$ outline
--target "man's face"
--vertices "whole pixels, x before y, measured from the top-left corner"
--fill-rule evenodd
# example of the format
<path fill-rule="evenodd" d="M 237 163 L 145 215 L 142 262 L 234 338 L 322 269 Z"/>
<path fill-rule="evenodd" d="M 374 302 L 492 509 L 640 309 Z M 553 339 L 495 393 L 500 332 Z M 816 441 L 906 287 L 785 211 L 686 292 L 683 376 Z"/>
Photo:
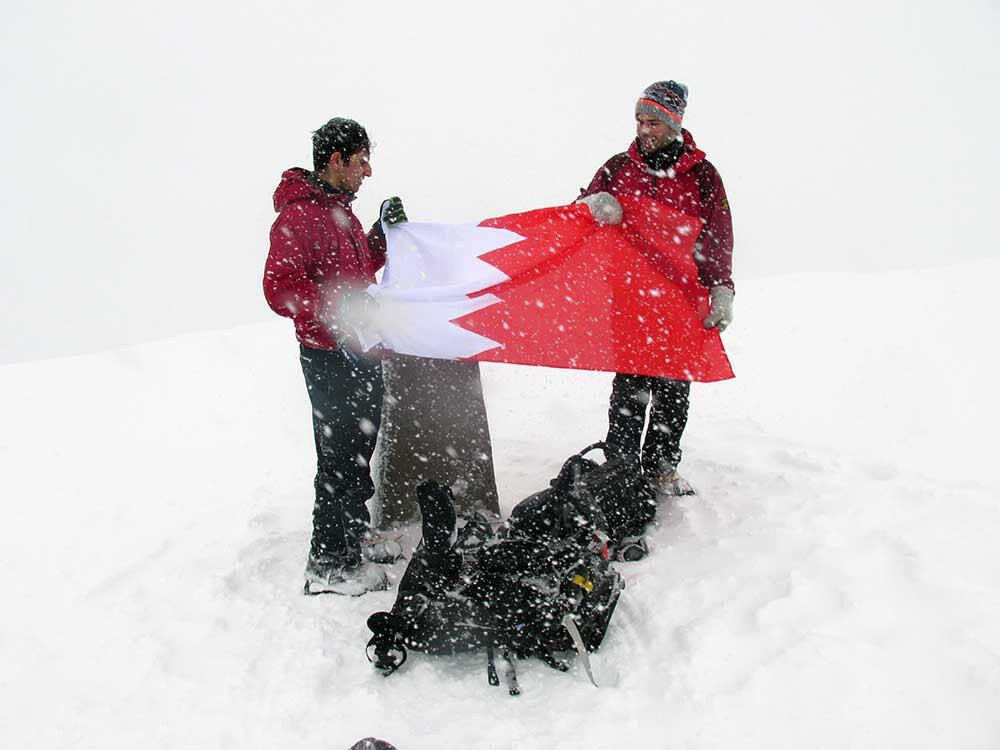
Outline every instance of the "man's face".
<path fill-rule="evenodd" d="M 368 150 L 363 150 L 350 157 L 348 161 L 344 162 L 339 152 L 335 152 L 331 158 L 327 173 L 326 181 L 337 188 L 345 190 L 356 194 L 360 189 L 364 180 L 372 175 L 372 170 L 370 164 L 370 155 Z"/>
<path fill-rule="evenodd" d="M 662 120 L 644 113 L 636 114 L 636 132 L 641 152 L 645 155 L 650 155 L 668 145 L 677 138 L 677 133 Z"/>

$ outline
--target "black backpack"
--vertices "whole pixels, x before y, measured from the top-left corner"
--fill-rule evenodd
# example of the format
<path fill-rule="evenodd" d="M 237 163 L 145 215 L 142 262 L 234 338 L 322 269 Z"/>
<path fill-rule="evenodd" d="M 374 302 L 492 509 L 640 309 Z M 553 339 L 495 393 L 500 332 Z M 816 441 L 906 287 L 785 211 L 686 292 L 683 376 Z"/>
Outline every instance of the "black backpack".
<path fill-rule="evenodd" d="M 588 446 L 565 461 L 558 475 L 552 480 L 548 488 L 525 499 L 516 506 L 505 524 L 509 535 L 554 539 L 563 539 L 602 533 L 607 535 L 608 555 L 613 559 L 619 556 L 627 540 L 634 540 L 642 536 L 656 514 L 655 495 L 643 478 L 637 458 L 623 455 L 607 443 L 598 442 Z M 600 464 L 584 456 L 594 450 L 602 450 L 606 459 Z M 639 559 L 634 555 L 629 560 Z"/>
<path fill-rule="evenodd" d="M 427 481 L 417 489 L 425 529 L 423 539 L 406 569 L 392 611 L 374 613 L 367 622 L 373 634 L 367 645 L 368 659 L 388 676 L 406 661 L 408 648 L 437 655 L 486 650 L 490 684 L 499 685 L 494 659 L 495 653 L 502 655 L 511 695 L 518 692 L 511 656 L 540 658 L 549 665 L 565 672 L 569 667 L 554 654 L 575 648 L 583 657 L 600 647 L 623 586 L 621 578 L 601 553 L 605 542 L 582 533 L 558 539 L 524 533 L 497 536 L 483 517 L 454 519 L 449 488 Z M 455 543 L 445 544 L 450 535 L 442 533 L 454 524 Z"/>

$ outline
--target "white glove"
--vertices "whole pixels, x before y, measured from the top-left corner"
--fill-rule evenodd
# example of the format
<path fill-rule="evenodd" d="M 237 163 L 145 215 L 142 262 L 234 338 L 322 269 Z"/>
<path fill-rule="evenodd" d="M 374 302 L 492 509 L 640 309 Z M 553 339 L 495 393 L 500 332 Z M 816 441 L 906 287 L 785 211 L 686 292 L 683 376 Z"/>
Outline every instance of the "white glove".
<path fill-rule="evenodd" d="M 620 224 L 622 220 L 622 209 L 620 203 L 612 194 L 605 192 L 601 192 L 581 197 L 577 202 L 586 204 L 590 209 L 594 220 L 600 225 Z"/>
<path fill-rule="evenodd" d="M 734 293 L 728 286 L 718 285 L 711 288 L 710 293 L 710 314 L 704 319 L 703 324 L 706 329 L 716 327 L 720 333 L 728 327 L 734 318 L 732 309 Z"/>
<path fill-rule="evenodd" d="M 362 334 L 375 326 L 379 308 L 378 302 L 364 289 L 359 287 L 342 287 L 330 291 L 321 305 L 318 321 L 327 329 L 342 351 L 352 350 L 355 352 L 366 351 L 371 345 Z"/>

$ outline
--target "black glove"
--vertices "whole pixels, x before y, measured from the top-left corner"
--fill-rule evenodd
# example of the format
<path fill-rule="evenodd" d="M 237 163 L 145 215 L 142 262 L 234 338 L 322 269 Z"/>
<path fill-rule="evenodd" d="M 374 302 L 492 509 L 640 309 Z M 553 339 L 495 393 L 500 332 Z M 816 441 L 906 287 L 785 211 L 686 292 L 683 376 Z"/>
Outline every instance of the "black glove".
<path fill-rule="evenodd" d="M 389 227 L 393 227 L 408 221 L 408 219 L 405 213 L 401 199 L 395 196 L 383 201 L 380 213 L 381 218 Z"/>

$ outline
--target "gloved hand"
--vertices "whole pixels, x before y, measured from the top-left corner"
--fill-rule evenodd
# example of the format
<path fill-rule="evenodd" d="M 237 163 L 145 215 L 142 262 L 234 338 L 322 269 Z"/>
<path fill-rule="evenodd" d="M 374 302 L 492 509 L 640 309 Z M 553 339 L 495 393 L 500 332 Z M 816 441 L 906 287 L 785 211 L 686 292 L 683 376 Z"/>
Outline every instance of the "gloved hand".
<path fill-rule="evenodd" d="M 395 196 L 383 201 L 380 213 L 381 218 L 389 227 L 393 227 L 408 221 L 408 219 L 405 213 L 401 199 Z"/>
<path fill-rule="evenodd" d="M 706 329 L 716 327 L 720 333 L 728 327 L 734 318 L 732 309 L 734 293 L 728 286 L 718 285 L 711 288 L 710 293 L 710 314 L 704 319 L 703 324 Z"/>
<path fill-rule="evenodd" d="M 325 291 L 321 299 L 316 319 L 326 329 L 337 344 L 338 349 L 349 361 L 358 362 L 365 346 L 359 340 L 360 331 L 365 331 L 370 328 L 378 313 L 378 302 L 361 287 L 332 286 Z"/>
<path fill-rule="evenodd" d="M 590 209 L 594 220 L 599 224 L 603 225 L 620 224 L 622 220 L 622 208 L 615 196 L 606 192 L 601 192 L 582 197 L 576 202 L 585 203 Z"/>

